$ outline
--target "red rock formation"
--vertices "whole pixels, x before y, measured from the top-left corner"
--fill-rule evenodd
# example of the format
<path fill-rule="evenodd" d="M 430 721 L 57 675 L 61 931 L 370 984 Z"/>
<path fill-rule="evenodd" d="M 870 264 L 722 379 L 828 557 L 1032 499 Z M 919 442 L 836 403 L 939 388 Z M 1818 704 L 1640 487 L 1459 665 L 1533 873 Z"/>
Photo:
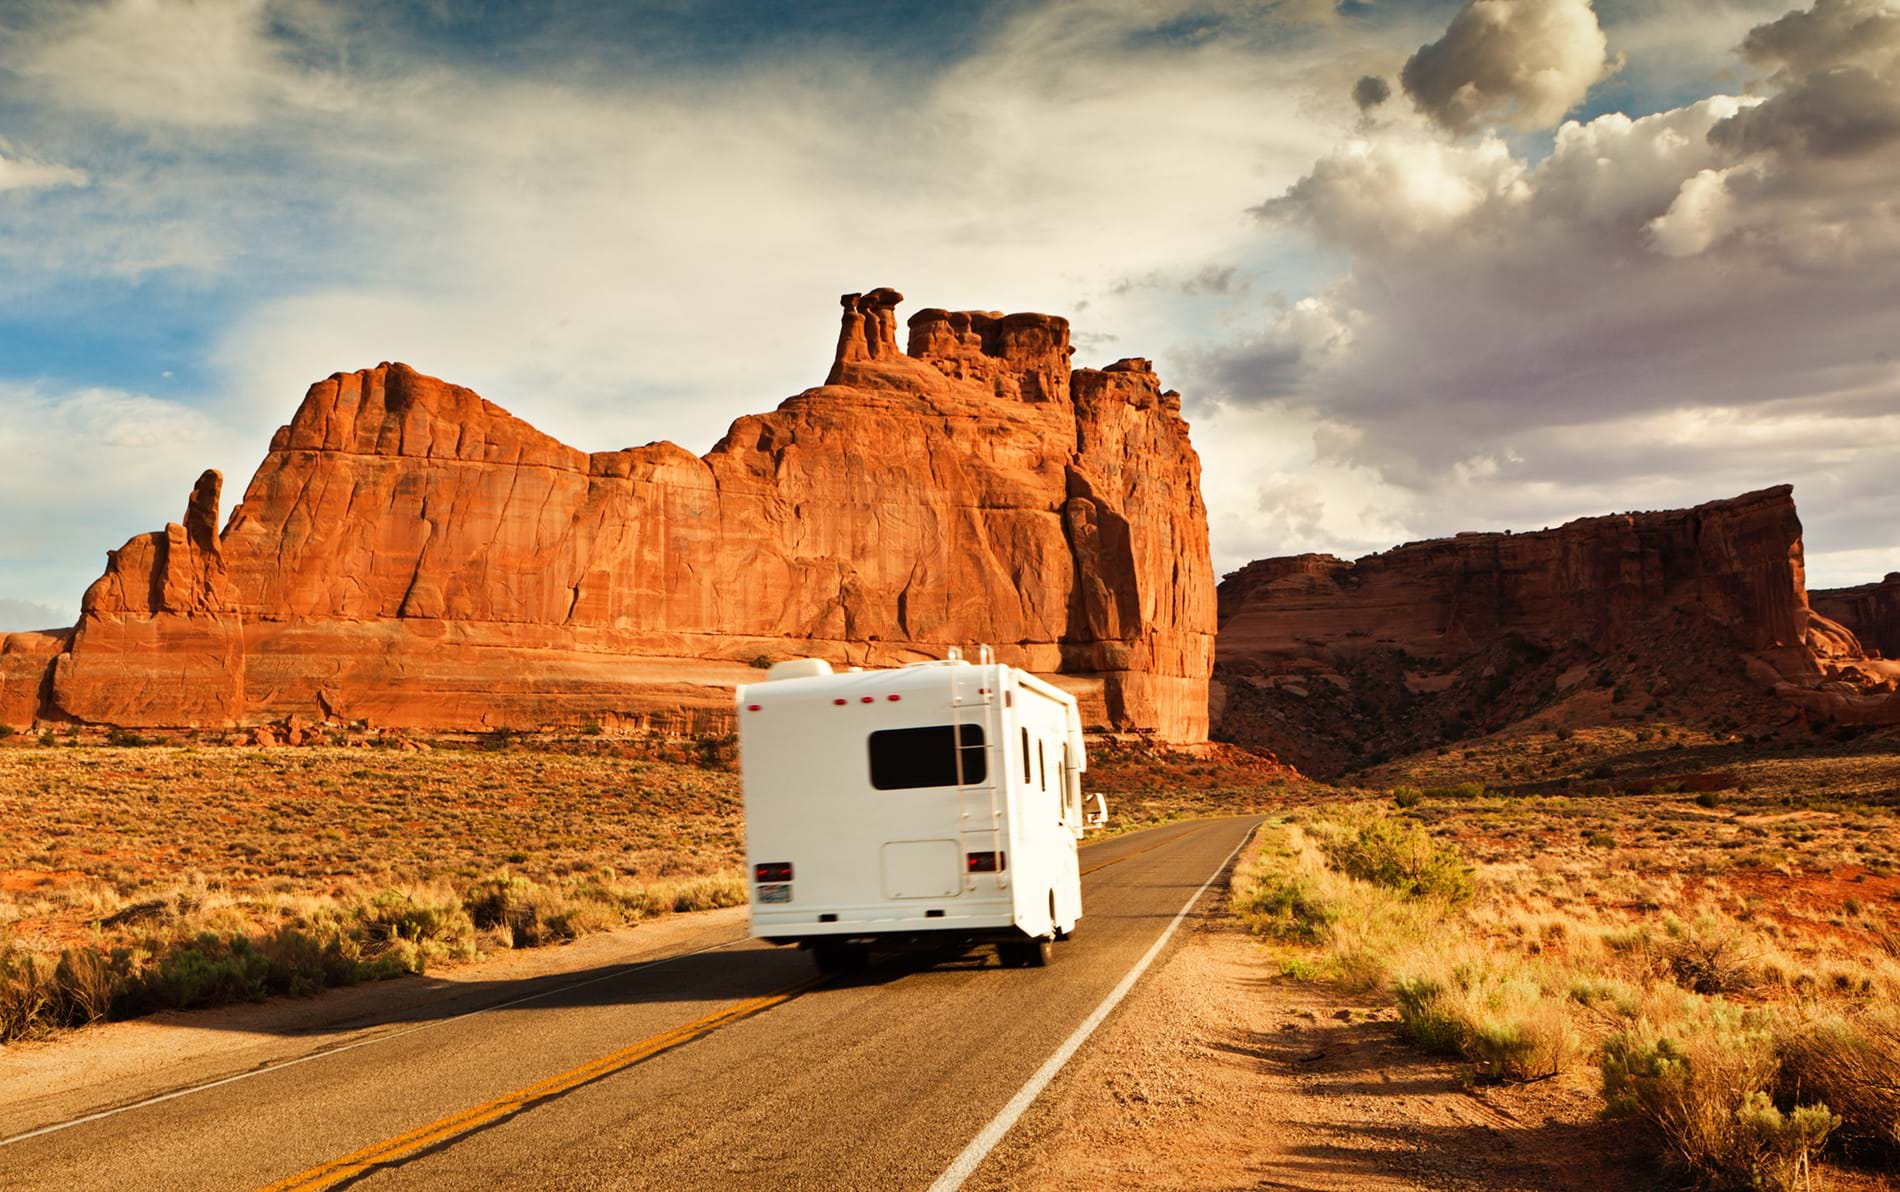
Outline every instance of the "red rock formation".
<path fill-rule="evenodd" d="M 926 311 L 910 319 L 909 352 L 896 350 L 893 290 L 846 296 L 838 350 L 826 384 L 736 423 L 704 459 L 668 443 L 588 455 L 557 442 L 470 391 L 391 364 L 317 383 L 271 449 L 221 535 L 215 535 L 216 474 L 201 480 L 184 524 L 128 542 L 89 593 L 73 647 L 55 666 L 53 705 L 63 715 L 111 724 L 256 723 L 297 714 L 418 727 L 533 726 L 599 716 L 715 730 L 751 659 L 811 653 L 862 666 L 900 663 L 978 641 L 1079 691 L 1097 724 L 1186 742 L 1204 738 L 1215 607 L 1198 468 L 1175 393 L 1163 393 L 1145 360 L 1071 372 L 1067 322 L 1048 316 Z"/>
<path fill-rule="evenodd" d="M 76 719 L 118 724 L 218 725 L 232 722 L 243 709 L 243 637 L 217 529 L 222 477 L 207 470 L 191 492 L 183 523 L 131 539 L 121 549 L 109 552 L 106 571 L 85 593 L 70 648 L 55 661 L 51 678 L 53 708 Z"/>
<path fill-rule="evenodd" d="M 39 717 L 47 702 L 51 666 L 55 658 L 68 647 L 72 636 L 69 630 L 38 632 L 22 632 L 0 635 L 0 723 L 16 728 L 28 727 Z"/>
<path fill-rule="evenodd" d="M 1890 660 L 1900 659 L 1900 572 L 1887 574 L 1882 581 L 1847 588 L 1815 590 L 1808 593 L 1812 607 L 1855 634 L 1863 645 Z"/>
<path fill-rule="evenodd" d="M 1471 534 L 1410 544 L 1352 562 L 1318 554 L 1257 561 L 1225 577 L 1219 591 L 1221 736 L 1271 747 L 1308 772 L 1334 773 L 1375 753 L 1401 752 L 1491 728 L 1565 701 L 1590 703 L 1596 716 L 1702 701 L 1688 716 L 1724 717 L 1771 686 L 1778 704 L 1761 714 L 1785 721 L 1790 701 L 1851 721 L 1880 721 L 1900 707 L 1844 701 L 1846 689 L 1815 698 L 1822 686 L 1870 677 L 1855 634 L 1808 608 L 1800 527 L 1789 487 L 1782 486 L 1684 510 L 1587 518 L 1544 532 Z M 1754 679 L 1744 676 L 1744 658 L 1753 659 Z"/>

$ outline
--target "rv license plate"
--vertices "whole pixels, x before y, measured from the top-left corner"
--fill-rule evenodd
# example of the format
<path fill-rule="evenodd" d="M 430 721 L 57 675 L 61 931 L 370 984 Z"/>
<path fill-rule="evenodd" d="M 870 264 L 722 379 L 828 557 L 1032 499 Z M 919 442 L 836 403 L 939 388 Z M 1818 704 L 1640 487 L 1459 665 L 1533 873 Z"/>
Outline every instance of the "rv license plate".
<path fill-rule="evenodd" d="M 787 883 L 758 884 L 758 898 L 761 903 L 789 903 L 791 899 L 791 885 Z"/>

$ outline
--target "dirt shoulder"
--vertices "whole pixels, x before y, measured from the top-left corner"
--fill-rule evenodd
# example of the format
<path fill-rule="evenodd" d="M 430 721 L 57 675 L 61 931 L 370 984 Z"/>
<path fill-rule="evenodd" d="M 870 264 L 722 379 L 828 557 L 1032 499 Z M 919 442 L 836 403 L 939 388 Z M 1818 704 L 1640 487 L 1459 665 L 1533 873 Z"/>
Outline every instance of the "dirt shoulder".
<path fill-rule="evenodd" d="M 986 1188 L 1142 1187 L 1164 1189 L 1261 1188 L 1336 1189 L 1611 1189 L 1651 1187 L 1623 1127 L 1600 1120 L 1588 1073 L 1529 1084 L 1466 1087 L 1466 1066 L 1422 1054 L 1398 1036 L 1395 1012 L 1277 976 L 1254 939 L 1227 918 L 1224 893 L 1183 928 L 1184 939 L 1146 978 L 1017 1125 L 971 1183 Z"/>

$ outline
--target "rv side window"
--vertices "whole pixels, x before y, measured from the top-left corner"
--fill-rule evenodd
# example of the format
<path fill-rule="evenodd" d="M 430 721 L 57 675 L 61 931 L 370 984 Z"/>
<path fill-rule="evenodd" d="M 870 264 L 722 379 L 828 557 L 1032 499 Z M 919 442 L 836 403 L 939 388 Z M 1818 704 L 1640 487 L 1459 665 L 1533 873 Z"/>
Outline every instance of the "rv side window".
<path fill-rule="evenodd" d="M 1038 739 L 1036 745 L 1037 762 L 1039 774 L 1040 789 L 1046 792 L 1047 788 L 1046 760 L 1042 741 Z"/>
<path fill-rule="evenodd" d="M 1026 727 L 1021 730 L 1023 777 L 1025 785 L 1032 781 L 1029 734 Z"/>
<path fill-rule="evenodd" d="M 951 725 L 877 731 L 869 735 L 870 783 L 878 791 L 953 786 L 958 784 L 958 753 L 962 761 L 962 782 L 967 785 L 980 783 L 986 780 L 986 756 L 984 734 L 981 725 L 963 724 L 955 736 Z M 961 751 L 952 744 L 955 740 L 961 741 Z"/>

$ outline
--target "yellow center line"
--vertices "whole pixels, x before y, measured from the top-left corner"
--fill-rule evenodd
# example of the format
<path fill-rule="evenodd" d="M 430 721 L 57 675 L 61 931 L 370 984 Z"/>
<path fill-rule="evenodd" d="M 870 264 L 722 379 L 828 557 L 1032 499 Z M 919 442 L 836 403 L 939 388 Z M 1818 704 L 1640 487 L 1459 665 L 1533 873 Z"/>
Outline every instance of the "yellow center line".
<path fill-rule="evenodd" d="M 1081 869 L 1080 874 L 1085 875 L 1119 862 L 1163 846 L 1171 841 L 1172 838 L 1145 847 L 1099 863 Z"/>
<path fill-rule="evenodd" d="M 817 985 L 823 978 L 813 977 L 764 996 L 736 1003 L 605 1056 L 484 1103 L 337 1158 L 267 1186 L 262 1192 L 315 1192 L 354 1178 L 375 1167 L 399 1161 L 440 1143 L 482 1127 L 541 1102 L 778 1005 Z"/>

